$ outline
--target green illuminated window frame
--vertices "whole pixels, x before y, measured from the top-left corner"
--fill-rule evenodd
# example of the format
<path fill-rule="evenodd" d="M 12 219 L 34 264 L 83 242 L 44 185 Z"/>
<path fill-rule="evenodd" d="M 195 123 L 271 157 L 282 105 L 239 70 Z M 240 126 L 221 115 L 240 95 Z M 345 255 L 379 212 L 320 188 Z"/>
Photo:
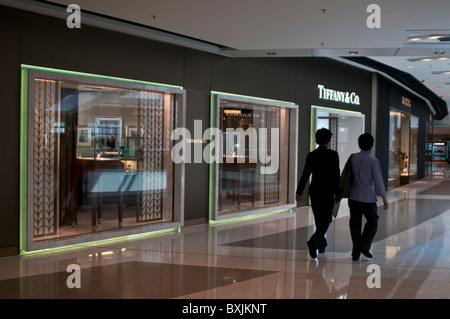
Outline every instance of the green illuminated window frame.
<path fill-rule="evenodd" d="M 211 158 L 209 170 L 209 220 L 211 224 L 233 221 L 239 221 L 246 220 L 250 218 L 263 217 L 273 214 L 289 211 L 296 206 L 295 197 L 295 192 L 297 169 L 298 111 L 298 107 L 295 103 L 271 99 L 261 98 L 243 95 L 212 91 L 210 105 L 211 105 L 210 120 L 210 127 L 218 128 L 220 117 L 220 100 L 224 100 L 268 106 L 273 106 L 290 109 L 289 122 L 290 129 L 289 134 L 289 147 L 290 151 L 289 160 L 289 174 L 288 203 L 277 206 L 259 208 L 228 214 L 218 214 L 218 206 L 217 202 L 219 165 Z"/>
<path fill-rule="evenodd" d="M 38 251 L 48 251 L 52 249 L 65 249 L 82 245 L 100 243 L 110 241 L 126 240 L 161 233 L 178 229 L 184 225 L 184 163 L 174 164 L 174 174 L 181 179 L 176 183 L 173 221 L 164 223 L 129 228 L 92 234 L 79 235 L 75 238 L 45 241 L 41 243 L 34 243 L 28 214 L 29 188 L 28 183 L 28 146 L 29 142 L 28 131 L 29 110 L 31 106 L 28 96 L 35 78 L 39 76 L 53 80 L 76 80 L 88 84 L 121 87 L 128 89 L 149 91 L 174 94 L 179 107 L 178 117 L 179 123 L 178 127 L 183 127 L 185 123 L 185 90 L 180 86 L 162 84 L 94 74 L 27 65 L 21 65 L 21 72 L 20 138 L 20 140 L 19 211 L 19 248 L 21 253 L 28 253 Z"/>

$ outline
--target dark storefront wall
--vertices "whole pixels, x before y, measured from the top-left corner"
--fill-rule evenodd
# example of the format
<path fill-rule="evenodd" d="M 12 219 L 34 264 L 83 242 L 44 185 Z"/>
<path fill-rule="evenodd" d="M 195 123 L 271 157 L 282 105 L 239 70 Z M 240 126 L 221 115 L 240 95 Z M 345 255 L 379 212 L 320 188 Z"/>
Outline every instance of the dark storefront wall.
<path fill-rule="evenodd" d="M 311 105 L 319 105 L 362 112 L 366 117 L 365 131 L 370 132 L 371 73 L 330 59 L 315 58 L 233 59 L 99 29 L 83 25 L 81 29 L 68 29 L 64 20 L 57 19 L 12 9 L 0 7 L 0 40 L 6 49 L 0 52 L 2 111 L 1 124 L 3 136 L 8 136 L 2 147 L 9 154 L 0 159 L 2 167 L 7 167 L 2 176 L 8 183 L 2 183 L 0 225 L 0 254 L 17 254 L 19 238 L 19 169 L 20 155 L 19 151 L 20 113 L 20 65 L 25 64 L 153 82 L 183 86 L 186 91 L 186 128 L 193 131 L 194 120 L 202 120 L 206 129 L 210 119 L 210 92 L 215 91 L 293 102 L 299 106 L 298 131 L 299 135 L 298 144 L 299 149 L 297 170 L 300 175 L 310 144 L 310 127 Z M 209 163 L 193 163 L 185 165 L 185 225 L 208 221 Z M 337 102 L 324 103 L 317 100 L 317 83 L 337 90 L 358 92 L 361 102 L 360 106 L 352 108 Z"/>
<path fill-rule="evenodd" d="M 371 115 L 371 89 L 372 73 L 352 66 L 329 59 L 313 59 L 313 72 L 311 76 L 310 89 L 312 95 L 311 102 L 315 105 L 351 111 L 361 112 L 367 116 Z M 317 86 L 319 83 L 326 88 L 344 92 L 354 92 L 360 97 L 360 105 L 349 104 L 328 100 L 324 100 L 319 98 Z M 365 132 L 371 132 L 370 119 L 366 121 Z"/>
<path fill-rule="evenodd" d="M 0 157 L 0 164 L 3 168 L 2 173 L 2 182 L 0 186 L 0 256 L 3 247 L 3 254 L 17 254 L 19 231 L 19 165 L 20 97 L 20 50 L 21 40 L 20 36 L 21 28 L 21 13 L 15 10 L 5 9 L 0 7 L 0 38 L 2 50 L 0 50 L 0 68 L 1 72 L 0 83 L 0 95 L 2 99 L 1 107 L 2 113 L 0 120 L 1 135 L 5 137 L 2 142 L 3 156 Z"/>

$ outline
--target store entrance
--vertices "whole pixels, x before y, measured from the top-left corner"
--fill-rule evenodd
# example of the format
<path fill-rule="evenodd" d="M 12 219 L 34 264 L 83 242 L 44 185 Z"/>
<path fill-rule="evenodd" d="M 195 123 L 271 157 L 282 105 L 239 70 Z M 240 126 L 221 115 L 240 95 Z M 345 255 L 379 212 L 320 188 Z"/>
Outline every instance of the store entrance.
<path fill-rule="evenodd" d="M 360 151 L 358 146 L 357 139 L 360 135 L 364 133 L 365 118 L 364 115 L 358 112 L 334 109 L 317 106 L 312 106 L 312 110 L 311 114 L 312 118 L 311 129 L 311 150 L 315 149 L 317 146 L 314 139 L 315 131 L 321 128 L 326 128 L 332 131 L 333 135 L 330 148 L 336 150 L 339 154 L 341 172 L 350 154 Z"/>

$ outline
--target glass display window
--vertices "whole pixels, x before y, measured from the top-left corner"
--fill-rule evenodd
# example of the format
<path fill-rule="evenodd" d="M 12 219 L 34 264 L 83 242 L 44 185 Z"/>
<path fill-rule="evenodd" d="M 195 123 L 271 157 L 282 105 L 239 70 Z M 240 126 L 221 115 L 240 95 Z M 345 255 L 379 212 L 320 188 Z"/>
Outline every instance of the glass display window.
<path fill-rule="evenodd" d="M 410 143 L 409 166 L 409 181 L 417 180 L 418 176 L 417 164 L 418 158 L 418 142 L 419 122 L 419 118 L 415 116 L 411 115 L 410 118 Z"/>
<path fill-rule="evenodd" d="M 446 144 L 447 152 L 446 159 L 449 164 L 450 162 L 450 142 L 447 141 Z"/>
<path fill-rule="evenodd" d="M 441 141 L 437 142 L 433 142 L 432 155 L 433 162 L 444 162 L 447 160 L 446 155 L 447 157 L 446 142 L 444 141 Z"/>
<path fill-rule="evenodd" d="M 297 155 L 297 106 L 291 103 L 218 93 L 213 93 L 212 104 L 212 126 L 217 128 L 220 135 L 214 138 L 220 140 L 219 153 L 213 155 L 216 160 L 211 162 L 210 203 L 210 220 L 217 220 L 295 208 L 296 165 Z"/>
<path fill-rule="evenodd" d="M 389 162 L 388 185 L 388 189 L 393 189 L 402 185 L 407 184 L 411 181 L 417 179 L 417 159 L 419 122 L 418 117 L 401 112 L 394 108 L 390 108 L 390 117 L 389 134 L 390 138 L 389 145 Z"/>
<path fill-rule="evenodd" d="M 182 88 L 73 72 L 23 66 L 22 73 L 22 147 L 21 185 L 26 195 L 21 202 L 21 248 L 26 251 L 123 236 L 183 226 L 183 163 L 177 164 L 171 160 L 171 153 L 174 143 L 171 139 L 171 133 L 175 128 L 184 126 L 184 92 Z"/>

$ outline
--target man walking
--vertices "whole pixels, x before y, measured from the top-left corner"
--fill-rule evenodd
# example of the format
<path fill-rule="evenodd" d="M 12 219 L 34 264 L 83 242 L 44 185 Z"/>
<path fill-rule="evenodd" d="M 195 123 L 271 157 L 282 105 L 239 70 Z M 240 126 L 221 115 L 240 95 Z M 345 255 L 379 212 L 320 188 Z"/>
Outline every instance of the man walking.
<path fill-rule="evenodd" d="M 378 228 L 377 196 L 381 196 L 383 200 L 384 209 L 388 209 L 388 203 L 385 196 L 385 188 L 379 162 L 370 152 L 374 143 L 374 138 L 368 133 L 364 133 L 358 139 L 358 144 L 361 150 L 359 153 L 354 153 L 351 159 L 352 171 L 353 176 L 348 201 L 350 212 L 350 218 L 349 225 L 353 244 L 352 255 L 352 260 L 358 260 L 361 253 L 368 258 L 372 258 L 372 254 L 369 251 Z M 366 223 L 361 234 L 363 215 L 366 219 Z"/>
<path fill-rule="evenodd" d="M 317 249 L 320 253 L 325 252 L 327 241 L 325 237 L 332 219 L 332 213 L 340 177 L 339 158 L 337 151 L 329 149 L 332 133 L 330 130 L 323 128 L 316 131 L 316 143 L 320 145 L 317 149 L 307 154 L 305 166 L 296 191 L 296 200 L 299 201 L 310 175 L 312 175 L 308 193 L 310 197 L 312 209 L 314 217 L 316 229 L 307 244 L 310 256 L 315 259 L 317 256 Z"/>

